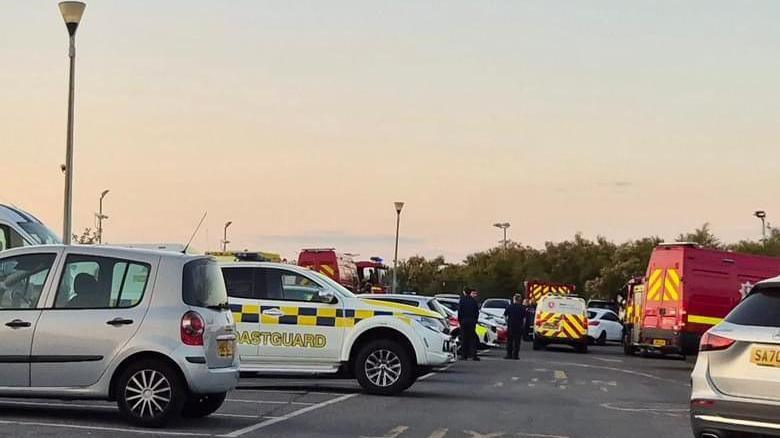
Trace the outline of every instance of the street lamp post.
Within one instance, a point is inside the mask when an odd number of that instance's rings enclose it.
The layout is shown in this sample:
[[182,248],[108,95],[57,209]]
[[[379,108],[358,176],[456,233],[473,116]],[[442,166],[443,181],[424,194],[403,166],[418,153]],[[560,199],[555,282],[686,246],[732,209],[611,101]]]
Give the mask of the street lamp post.
[[66,245],[71,243],[72,229],[72,194],[73,172],[73,141],[74,109],[75,65],[75,34],[85,8],[85,3],[77,1],[64,1],[59,3],[59,8],[65,22],[69,35],[69,87],[67,133],[66,148],[65,178],[64,201],[63,234],[63,241]]
[[108,218],[108,216],[103,214],[103,201],[104,197],[108,194],[110,190],[106,189],[106,190],[102,191],[99,200],[99,211],[97,215],[97,236],[98,244],[102,244],[103,228],[103,220]]
[[232,225],[232,221],[229,221],[225,223],[223,231],[223,242],[222,240],[223,246],[222,251],[225,252],[227,251],[227,247],[228,243],[230,243],[227,238],[227,230],[230,225]]
[[508,242],[507,237],[507,229],[510,227],[510,223],[506,222],[502,223],[497,223],[493,224],[493,226],[503,230],[503,241],[502,239],[503,246],[506,251]]
[[401,212],[404,206],[404,202],[395,202],[394,204],[397,215],[396,233],[395,240],[394,263],[393,270],[392,293],[397,293],[397,274],[398,252],[399,239],[400,225],[400,218]]
[[762,210],[761,210],[754,212],[754,216],[760,219],[762,223],[762,233],[763,243],[765,247],[767,242],[766,231],[766,212]]

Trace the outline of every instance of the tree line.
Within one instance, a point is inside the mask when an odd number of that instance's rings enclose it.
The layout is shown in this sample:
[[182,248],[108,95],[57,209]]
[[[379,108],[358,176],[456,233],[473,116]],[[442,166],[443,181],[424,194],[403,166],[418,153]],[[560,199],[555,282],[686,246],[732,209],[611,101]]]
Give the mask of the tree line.
[[[512,241],[507,245],[472,254],[460,263],[450,264],[441,256],[429,259],[418,255],[399,262],[398,269],[399,291],[413,291],[419,294],[430,295],[438,293],[458,293],[465,287],[473,287],[479,290],[482,297],[508,297],[513,293],[522,291],[524,281],[543,280],[575,284],[578,295],[588,298],[614,299],[628,280],[635,276],[644,276],[653,247],[665,241],[657,236],[638,239],[616,244],[603,237],[590,240],[577,233],[572,239],[561,242],[547,242],[541,250]],[[768,227],[766,240],[747,240],[726,244],[713,234],[707,223],[693,231],[680,234],[674,241],[696,243],[704,247],[747,253],[780,257],[780,228]]]

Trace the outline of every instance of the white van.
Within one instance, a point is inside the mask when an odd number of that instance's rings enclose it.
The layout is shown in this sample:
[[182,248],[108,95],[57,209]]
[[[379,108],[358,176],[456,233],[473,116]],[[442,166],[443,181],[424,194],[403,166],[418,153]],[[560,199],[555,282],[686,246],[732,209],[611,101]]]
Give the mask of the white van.
[[16,207],[0,204],[0,251],[25,246],[39,245],[60,244],[60,238],[49,229],[42,222],[32,215]]

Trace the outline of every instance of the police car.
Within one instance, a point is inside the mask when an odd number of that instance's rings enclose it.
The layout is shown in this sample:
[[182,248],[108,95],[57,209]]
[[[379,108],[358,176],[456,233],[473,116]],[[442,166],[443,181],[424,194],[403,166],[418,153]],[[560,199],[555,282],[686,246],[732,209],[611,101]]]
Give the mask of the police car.
[[309,375],[346,374],[354,377],[367,392],[385,395],[397,394],[410,387],[418,377],[433,367],[444,365],[451,361],[450,337],[442,332],[442,316],[432,311],[405,305],[360,298],[333,280],[315,271],[289,264],[243,261],[222,265],[231,310],[236,321],[241,371],[265,374],[304,374]]

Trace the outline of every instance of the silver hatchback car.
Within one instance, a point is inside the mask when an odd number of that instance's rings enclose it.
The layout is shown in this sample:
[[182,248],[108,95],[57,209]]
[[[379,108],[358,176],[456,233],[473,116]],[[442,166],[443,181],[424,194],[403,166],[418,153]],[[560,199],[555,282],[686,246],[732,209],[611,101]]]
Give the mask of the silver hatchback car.
[[780,276],[757,284],[743,301],[733,309],[723,322],[712,328],[702,337],[698,359],[692,377],[691,416],[693,431],[697,438],[722,438],[745,434],[765,436],[780,436]]
[[220,269],[213,258],[167,252],[104,247],[56,245],[19,248],[0,253],[0,396],[73,399],[115,399],[122,414],[135,425],[157,428],[176,416],[201,417],[211,414],[221,406],[228,392],[238,384],[239,372],[235,330]]

